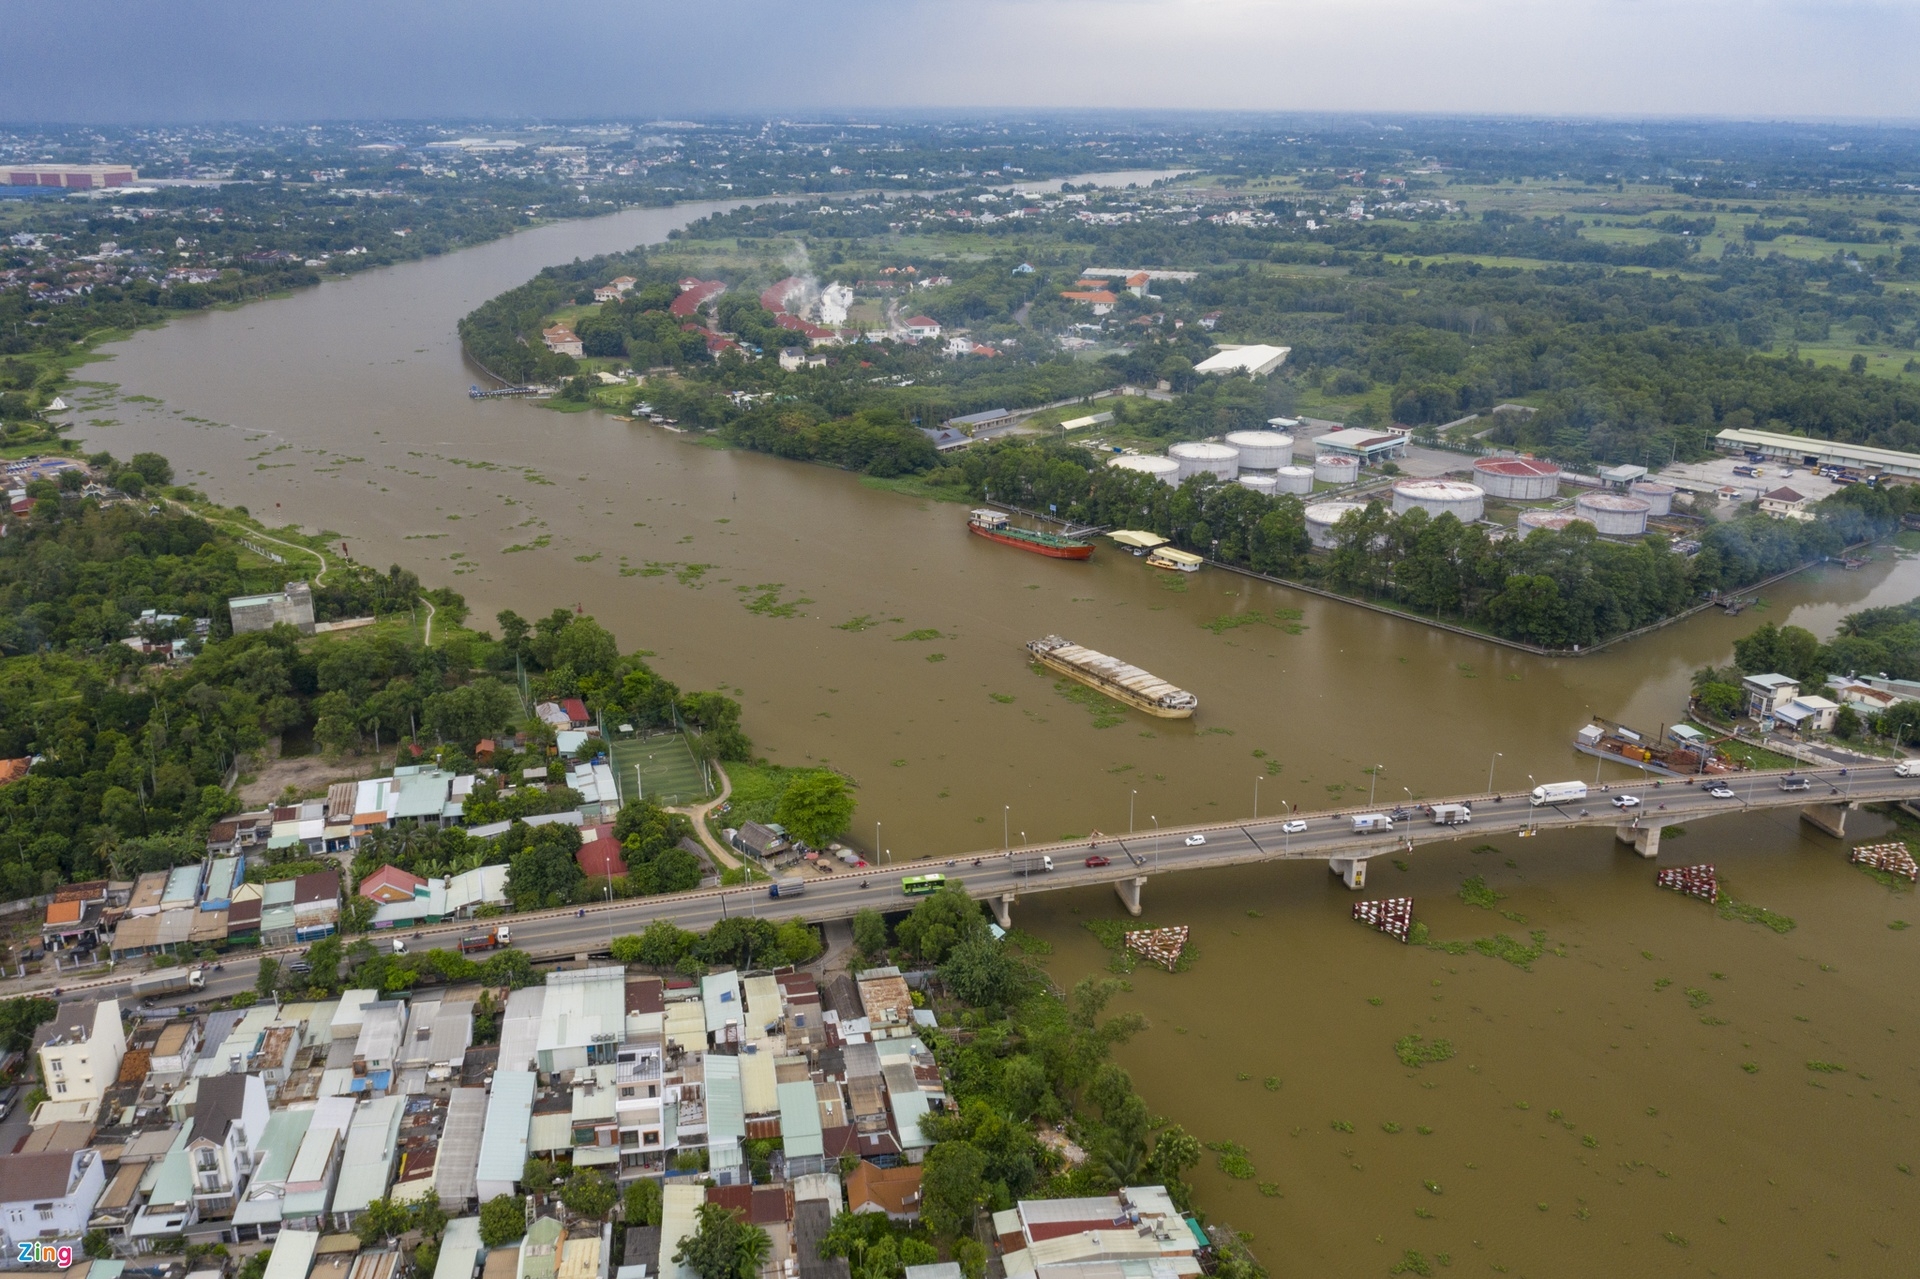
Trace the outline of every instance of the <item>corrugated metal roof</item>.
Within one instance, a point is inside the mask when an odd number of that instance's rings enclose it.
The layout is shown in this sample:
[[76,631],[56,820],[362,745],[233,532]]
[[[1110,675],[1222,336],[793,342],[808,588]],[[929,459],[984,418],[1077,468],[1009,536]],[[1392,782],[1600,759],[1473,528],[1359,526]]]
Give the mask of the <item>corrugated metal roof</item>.
[[605,966],[585,969],[557,971],[549,974],[535,1049],[548,1069],[546,1056],[559,1050],[583,1047],[599,1042],[618,1042],[624,1039],[625,1019],[625,968]]
[[698,1210],[705,1201],[705,1189],[697,1184],[670,1184],[664,1187],[663,1196],[659,1272],[662,1279],[697,1279],[695,1272],[689,1267],[673,1260],[683,1241],[696,1232]]
[[448,1222],[443,1235],[437,1263],[432,1279],[473,1279],[482,1249],[478,1217],[459,1217]]
[[302,1230],[283,1230],[279,1234],[270,1253],[264,1279],[305,1279],[312,1267],[320,1237],[319,1232]]
[[434,1171],[435,1188],[443,1204],[454,1206],[463,1205],[477,1197],[477,1170],[488,1107],[488,1094],[484,1088],[455,1088],[450,1095]]
[[334,1213],[361,1211],[372,1201],[386,1195],[396,1151],[397,1135],[406,1100],[402,1095],[373,1099],[360,1107],[349,1130],[332,1206]]
[[708,1056],[705,1062],[708,1124],[710,1137],[729,1137],[739,1140],[746,1136],[740,1058],[716,1054]]
[[526,1162],[528,1137],[537,1078],[531,1070],[499,1069],[494,1076],[477,1166],[477,1179],[487,1181],[510,1182],[519,1180]]
[[743,1113],[747,1115],[763,1115],[772,1113],[781,1106],[777,1090],[777,1069],[775,1059],[769,1052],[761,1051],[732,1059],[739,1063]]
[[543,986],[529,986],[512,992],[509,997],[502,1025],[498,1066],[502,1070],[524,1071],[531,1068],[536,1056],[547,988]]
[[738,973],[732,969],[720,972],[707,974],[702,978],[701,989],[707,1033],[719,1034],[729,1021],[743,1025],[745,1016]]
[[781,1132],[784,1149],[788,1159],[823,1155],[822,1128],[814,1087],[810,1081],[779,1084],[777,1089],[781,1116]]

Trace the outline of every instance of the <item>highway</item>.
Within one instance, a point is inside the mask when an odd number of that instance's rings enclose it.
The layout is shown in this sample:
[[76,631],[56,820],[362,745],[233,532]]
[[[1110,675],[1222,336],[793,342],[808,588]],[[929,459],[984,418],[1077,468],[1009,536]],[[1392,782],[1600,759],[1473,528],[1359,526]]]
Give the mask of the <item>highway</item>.
[[[1420,801],[1388,832],[1354,833],[1354,814],[1394,811],[1394,806],[1357,807],[1053,843],[854,871],[807,875],[804,896],[770,899],[765,883],[505,917],[489,922],[510,925],[514,946],[543,961],[605,954],[613,936],[639,932],[657,918],[700,932],[726,916],[747,915],[779,920],[798,916],[814,921],[847,918],[865,906],[894,912],[912,906],[899,885],[903,874],[941,873],[963,882],[969,895],[989,903],[1005,924],[1024,894],[1112,884],[1128,910],[1138,915],[1147,880],[1156,874],[1283,860],[1324,860],[1353,887],[1363,887],[1368,858],[1409,852],[1423,843],[1584,827],[1608,826],[1645,856],[1657,855],[1660,827],[1760,809],[1806,808],[1811,822],[1832,834],[1843,828],[1846,808],[1863,802],[1920,800],[1920,777],[1900,777],[1891,762],[1847,768],[1745,773],[1725,780],[1732,797],[1710,795],[1711,778],[1694,785],[1671,779],[1614,783],[1576,803],[1533,807],[1525,793],[1454,796]],[[204,998],[252,987],[260,955],[291,956],[303,947],[236,956],[210,977]],[[480,926],[465,920],[408,932],[371,934],[376,945],[401,936],[414,951],[450,947]],[[1470,824],[1437,826],[1419,805],[1466,804],[1473,808]],[[147,971],[141,964],[121,975],[78,982],[64,989],[111,991]],[[52,981],[32,979],[3,983],[17,994],[47,987]],[[1806,779],[1807,790],[1782,789],[1786,777]],[[1306,822],[1301,832],[1283,829],[1294,820]],[[1053,871],[1041,870],[1042,857],[1052,857]],[[1106,865],[1087,865],[1088,858],[1107,858]]]

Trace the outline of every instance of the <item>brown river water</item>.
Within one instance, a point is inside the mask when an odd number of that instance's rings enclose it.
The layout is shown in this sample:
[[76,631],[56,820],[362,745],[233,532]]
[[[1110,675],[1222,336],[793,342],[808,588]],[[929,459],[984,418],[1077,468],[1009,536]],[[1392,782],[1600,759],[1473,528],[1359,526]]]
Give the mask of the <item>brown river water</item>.
[[[1087,565],[1054,562],[967,536],[964,508],[878,491],[841,472],[703,446],[662,429],[512,402],[473,402],[453,325],[468,309],[551,263],[655,241],[710,205],[557,225],[229,312],[191,316],[113,346],[83,376],[116,382],[121,397],[81,415],[89,446],[165,452],[186,481],[268,520],[339,532],[360,561],[403,564],[466,593],[478,619],[581,605],[683,686],[739,689],[756,745],[778,763],[830,762],[859,782],[855,835],[906,859],[1092,831],[1215,819],[1261,811],[1363,800],[1375,764],[1380,804],[1496,786],[1507,791],[1594,772],[1566,743],[1590,713],[1656,730],[1681,711],[1690,670],[1729,658],[1731,639],[1767,618],[1828,631],[1845,611],[1920,596],[1920,561],[1888,556],[1861,573],[1819,569],[1767,590],[1767,609],[1736,620],[1708,614],[1588,659],[1545,661],[1214,570],[1175,582],[1104,546]],[[1525,970],[1496,958],[1399,945],[1348,920],[1352,894],[1311,863],[1157,877],[1145,890],[1149,922],[1192,925],[1199,958],[1189,973],[1136,972],[1122,1000],[1152,1024],[1121,1056],[1156,1109],[1207,1141],[1239,1141],[1258,1171],[1251,1181],[1200,1171],[1201,1205],[1245,1230],[1276,1276],[1384,1274],[1413,1248],[1438,1275],[1887,1275],[1920,1273],[1920,1146],[1916,961],[1920,904],[1846,867],[1841,846],[1781,812],[1700,823],[1664,848],[1665,865],[1713,861],[1734,893],[1798,920],[1784,937],[1652,886],[1653,867],[1594,832],[1430,846],[1375,871],[1368,895],[1406,894],[1440,941],[1544,930],[1550,947]],[[1105,720],[1029,671],[1020,645],[1050,631],[1123,657],[1199,694],[1193,721]],[[1117,912],[1111,893],[1044,894],[1016,907],[1016,923],[1055,944],[1049,967],[1064,984],[1101,969],[1106,956],[1077,922]],[[1392,1048],[1404,1034],[1452,1041],[1453,1059],[1408,1069]],[[1459,900],[1460,881],[1478,873],[1506,898],[1490,911]],[[1230,627],[1220,619],[1298,609],[1300,615]],[[1887,824],[1856,814],[1860,836]]]

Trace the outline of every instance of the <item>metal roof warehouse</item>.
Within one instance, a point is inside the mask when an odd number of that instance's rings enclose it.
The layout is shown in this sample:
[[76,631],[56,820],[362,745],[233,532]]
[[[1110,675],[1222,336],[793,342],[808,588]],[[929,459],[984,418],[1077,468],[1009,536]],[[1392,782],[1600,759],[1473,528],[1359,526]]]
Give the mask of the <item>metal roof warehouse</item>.
[[1896,450],[1746,429],[1728,429],[1717,433],[1716,442],[1721,449],[1733,452],[1750,452],[1807,465],[1839,465],[1864,468],[1887,474],[1920,478],[1920,455]]

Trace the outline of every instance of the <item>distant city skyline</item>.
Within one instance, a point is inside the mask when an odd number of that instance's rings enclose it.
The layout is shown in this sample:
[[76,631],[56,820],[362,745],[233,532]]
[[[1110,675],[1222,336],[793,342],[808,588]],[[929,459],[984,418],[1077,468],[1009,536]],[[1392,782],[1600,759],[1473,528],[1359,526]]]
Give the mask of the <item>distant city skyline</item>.
[[0,121],[85,123],[465,117],[597,118],[797,112],[1144,110],[1288,111],[1918,121],[1913,50],[1920,46],[1920,0],[1667,0],[1572,0],[1556,5],[1504,0],[994,0],[959,7],[922,0],[832,0],[812,7],[747,0],[692,6],[649,0],[580,0],[557,6],[486,0],[324,0],[264,4],[234,0],[0,0],[10,55],[0,85]]

